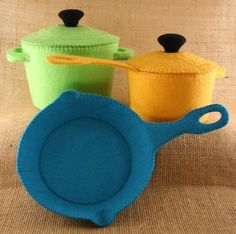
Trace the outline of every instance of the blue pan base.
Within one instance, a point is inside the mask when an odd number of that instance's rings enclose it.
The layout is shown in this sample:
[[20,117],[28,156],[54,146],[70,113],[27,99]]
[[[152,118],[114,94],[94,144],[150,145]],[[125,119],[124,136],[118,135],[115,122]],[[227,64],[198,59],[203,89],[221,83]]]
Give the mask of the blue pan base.
[[71,202],[81,204],[95,204],[107,200],[119,191],[127,180],[130,172],[131,157],[129,147],[124,137],[112,126],[100,120],[85,118],[71,121],[63,125],[56,128],[48,137],[42,149],[39,162],[40,172],[46,184],[52,192],[64,199]]

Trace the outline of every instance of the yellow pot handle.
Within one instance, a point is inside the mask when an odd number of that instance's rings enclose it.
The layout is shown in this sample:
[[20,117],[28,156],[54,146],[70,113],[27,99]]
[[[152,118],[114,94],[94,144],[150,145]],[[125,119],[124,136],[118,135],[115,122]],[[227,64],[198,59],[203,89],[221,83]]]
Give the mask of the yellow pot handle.
[[46,60],[50,63],[55,64],[74,65],[79,65],[92,64],[103,65],[121,68],[124,69],[126,69],[138,71],[139,70],[134,67],[129,65],[129,64],[117,61],[104,59],[87,57],[77,56],[62,55],[58,54],[60,55],[50,55],[46,57]]
[[217,78],[219,79],[220,78],[224,78],[226,76],[226,72],[225,68],[217,64],[216,64]]

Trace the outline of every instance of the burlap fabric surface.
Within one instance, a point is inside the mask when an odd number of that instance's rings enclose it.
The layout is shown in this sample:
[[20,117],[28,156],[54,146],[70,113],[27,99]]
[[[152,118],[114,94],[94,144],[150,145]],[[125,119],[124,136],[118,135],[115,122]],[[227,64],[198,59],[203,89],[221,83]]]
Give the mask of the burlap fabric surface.
[[[25,0],[19,1],[0,1],[0,15],[2,23],[0,37],[1,49],[0,92],[0,233],[8,234],[21,233],[171,233],[236,233],[236,146],[235,142],[236,128],[235,114],[236,100],[235,96],[236,88],[235,82],[236,36],[236,5],[234,1],[218,1],[214,0],[204,1],[147,1],[137,4],[137,1],[79,1],[30,1]],[[31,105],[25,73],[22,65],[11,65],[6,62],[5,55],[7,48],[17,46],[21,36],[35,30],[58,22],[56,12],[65,7],[81,7],[87,12],[87,16],[83,23],[106,30],[121,36],[122,45],[132,47],[139,54],[158,48],[155,42],[156,35],[168,31],[174,31],[182,33],[188,37],[191,42],[184,48],[214,60],[227,67],[229,78],[217,82],[214,97],[214,102],[221,103],[227,107],[231,115],[231,123],[225,128],[213,133],[199,136],[185,135],[168,144],[159,152],[155,170],[150,184],[140,198],[118,216],[114,223],[106,228],[98,228],[86,221],[78,221],[57,215],[41,207],[31,199],[22,186],[15,172],[15,165],[17,145],[21,134],[27,123],[38,110]],[[127,82],[123,72],[117,71],[113,97],[127,104]]]

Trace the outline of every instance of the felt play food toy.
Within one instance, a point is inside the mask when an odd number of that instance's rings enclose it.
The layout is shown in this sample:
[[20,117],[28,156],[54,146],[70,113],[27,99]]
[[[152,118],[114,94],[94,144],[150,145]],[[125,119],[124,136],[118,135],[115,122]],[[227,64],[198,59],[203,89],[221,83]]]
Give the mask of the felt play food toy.
[[[64,55],[51,56],[47,58],[49,62],[57,64],[97,64],[108,65],[123,68],[128,70],[128,76],[130,107],[140,115],[145,121],[170,121],[178,119],[191,110],[211,103],[215,79],[225,76],[225,69],[213,62],[187,52],[179,52],[180,47],[184,44],[186,40],[183,36],[176,34],[164,34],[158,38],[159,43],[164,47],[165,51],[157,51],[129,59],[126,63],[98,59],[94,59],[72,56],[62,56]],[[205,115],[202,120],[207,120]]]
[[[197,134],[206,133],[220,128],[226,125],[228,121],[228,114],[226,109],[218,104],[211,105],[191,111],[180,120],[166,123],[152,123],[144,122],[137,114],[121,103],[107,97],[81,93],[74,91],[67,91],[60,95],[53,103],[37,114],[25,130],[18,147],[17,164],[17,170],[21,180],[29,194],[42,206],[62,215],[80,219],[87,219],[101,226],[110,225],[118,213],[134,201],[144,190],[150,179],[155,163],[155,154],[163,145],[176,137],[186,133]],[[220,112],[221,118],[212,124],[204,124],[199,121],[200,116],[210,112]]]
[[8,60],[13,63],[24,62],[28,79],[29,88],[34,105],[40,109],[42,109],[55,99],[60,93],[66,90],[79,90],[83,92],[95,93],[107,96],[111,95],[113,79],[114,68],[105,66],[95,66],[97,65],[70,67],[72,66],[53,66],[45,62],[45,56],[52,54],[58,54],[77,55],[110,59],[126,60],[133,54],[132,50],[125,48],[119,48],[119,37],[100,30],[94,29],[87,26],[78,24],[79,20],[83,17],[84,13],[82,11],[70,9],[59,12],[59,17],[63,20],[64,24],[57,25],[52,27],[46,28],[23,37],[21,41],[23,47],[10,49],[7,54]]

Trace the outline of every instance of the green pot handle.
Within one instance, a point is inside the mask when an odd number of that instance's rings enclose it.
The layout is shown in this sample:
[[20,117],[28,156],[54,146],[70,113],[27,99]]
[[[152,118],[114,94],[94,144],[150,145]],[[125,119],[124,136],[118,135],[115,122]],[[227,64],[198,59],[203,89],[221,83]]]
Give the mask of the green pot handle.
[[7,60],[12,63],[27,62],[29,61],[29,56],[24,52],[23,51],[21,47],[16,47],[18,48],[13,48],[8,50],[7,53]]
[[132,49],[126,48],[124,48],[120,47],[114,54],[114,55],[113,59],[116,60],[126,60],[132,57],[133,57],[134,53]]

